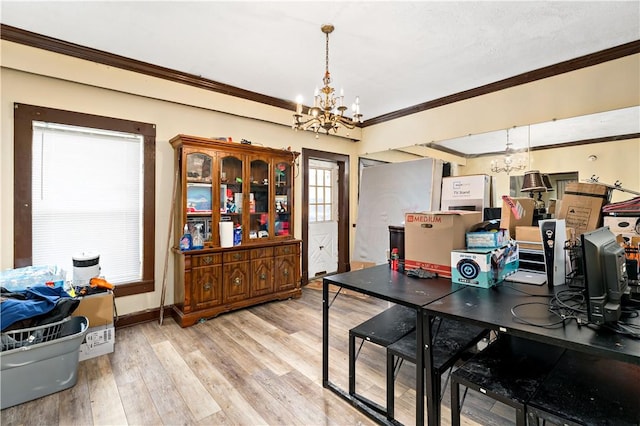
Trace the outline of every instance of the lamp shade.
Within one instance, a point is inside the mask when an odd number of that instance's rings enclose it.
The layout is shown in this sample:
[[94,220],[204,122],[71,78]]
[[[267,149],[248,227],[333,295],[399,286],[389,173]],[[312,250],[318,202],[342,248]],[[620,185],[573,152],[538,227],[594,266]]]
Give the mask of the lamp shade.
[[538,170],[533,170],[525,172],[521,192],[544,192],[547,190],[541,174]]
[[550,178],[548,174],[543,174],[542,177],[544,184],[546,188],[547,192],[552,191],[554,189],[552,184],[551,183]]

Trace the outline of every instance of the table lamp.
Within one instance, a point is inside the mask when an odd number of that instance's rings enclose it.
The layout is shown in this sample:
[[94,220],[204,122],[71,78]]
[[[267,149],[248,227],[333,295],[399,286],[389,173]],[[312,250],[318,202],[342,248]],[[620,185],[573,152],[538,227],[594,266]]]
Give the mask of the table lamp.
[[534,193],[538,193],[538,198],[535,202],[535,210],[544,210],[545,206],[541,193],[547,191],[547,188],[541,174],[538,170],[533,170],[525,172],[521,192],[529,192],[529,196],[534,199]]

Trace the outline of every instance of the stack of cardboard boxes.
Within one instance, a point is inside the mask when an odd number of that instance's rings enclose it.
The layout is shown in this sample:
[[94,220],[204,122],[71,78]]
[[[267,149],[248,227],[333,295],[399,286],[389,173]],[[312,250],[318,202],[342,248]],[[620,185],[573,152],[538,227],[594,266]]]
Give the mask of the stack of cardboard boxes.
[[[545,272],[545,264],[541,231],[537,225],[534,199],[526,197],[517,198],[503,197],[499,232],[467,234],[471,228],[483,220],[482,212],[460,210],[405,213],[404,236],[405,270],[420,268],[443,277],[450,277],[456,282],[483,287],[491,287],[519,268]],[[609,201],[611,189],[602,184],[572,182],[567,185],[562,199],[555,208],[555,218],[564,220],[566,227],[566,241],[577,242],[582,233],[597,229],[603,222],[602,208]],[[640,238],[640,218],[606,217],[604,225],[609,226],[613,232],[623,235],[625,239]],[[464,187],[455,178],[443,182],[443,198],[450,197],[447,203],[443,202],[443,206],[453,204],[453,198],[460,205],[464,204],[463,199],[473,192]],[[482,188],[488,187],[488,182],[484,176],[476,176],[473,183]],[[480,196],[481,205],[486,207],[484,196]],[[512,242],[511,237],[517,241],[517,246]]]
[[434,272],[443,277],[451,277],[451,282],[487,288],[497,284],[518,268],[518,246],[512,243],[507,230],[479,232],[470,232],[474,225],[482,222],[482,213],[467,211],[440,211],[436,212],[407,213],[405,219],[405,269],[423,269],[430,272]]

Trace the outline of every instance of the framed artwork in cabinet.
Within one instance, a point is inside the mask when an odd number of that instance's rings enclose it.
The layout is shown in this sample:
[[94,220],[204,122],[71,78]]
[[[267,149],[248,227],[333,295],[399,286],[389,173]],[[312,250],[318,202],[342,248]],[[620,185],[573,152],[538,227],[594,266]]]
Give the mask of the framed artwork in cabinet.
[[187,211],[190,213],[211,213],[212,209],[211,190],[211,184],[189,183],[187,185]]

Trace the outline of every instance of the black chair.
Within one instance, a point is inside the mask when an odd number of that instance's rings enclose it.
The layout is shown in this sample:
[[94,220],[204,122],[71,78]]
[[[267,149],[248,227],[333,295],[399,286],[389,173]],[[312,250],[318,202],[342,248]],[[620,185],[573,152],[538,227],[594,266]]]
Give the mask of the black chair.
[[[488,335],[489,331],[476,326],[464,324],[454,320],[436,318],[432,326],[434,342],[432,346],[434,377],[436,379],[437,395],[441,395],[441,375],[451,367],[473,348],[475,348],[478,342]],[[414,331],[387,347],[387,418],[394,419],[395,396],[394,395],[395,380],[404,360],[416,364],[416,331]]]
[[541,419],[564,425],[595,425],[636,426],[640,425],[640,366],[615,360],[601,358],[573,351],[566,351],[558,363],[527,404],[529,425],[538,425]]
[[482,351],[455,370],[451,376],[451,426],[459,426],[462,405],[460,399],[460,385],[481,393],[516,409],[516,426],[525,426],[527,417],[526,404],[558,361],[565,349],[507,335],[500,335],[495,341]]
[[[395,305],[353,328],[349,332],[349,394],[363,401],[382,414],[386,414],[386,409],[356,393],[356,360],[365,341],[370,342],[385,348],[402,338],[415,329],[416,325],[416,311],[401,305]],[[356,338],[362,339],[361,343],[356,353]]]

